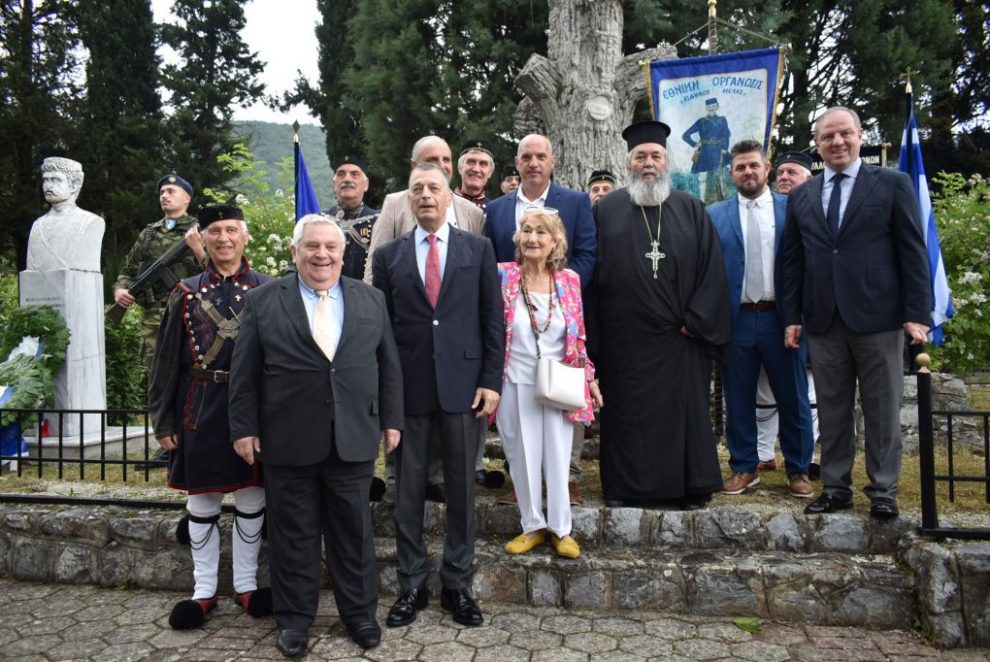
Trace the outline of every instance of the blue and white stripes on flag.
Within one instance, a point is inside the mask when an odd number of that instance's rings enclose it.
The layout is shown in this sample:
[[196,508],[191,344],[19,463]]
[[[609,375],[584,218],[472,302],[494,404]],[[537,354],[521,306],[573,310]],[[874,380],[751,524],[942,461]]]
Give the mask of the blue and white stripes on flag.
[[936,346],[942,345],[944,338],[942,324],[954,315],[952,300],[940,247],[935,216],[932,207],[913,105],[909,95],[908,106],[908,115],[904,130],[899,160],[899,169],[911,178],[921,210],[921,215],[927,248],[933,297],[932,328],[929,334],[929,340]]
[[297,134],[294,141],[295,171],[295,217],[297,221],[305,215],[319,213],[320,209],[316,194],[308,173],[298,139]]

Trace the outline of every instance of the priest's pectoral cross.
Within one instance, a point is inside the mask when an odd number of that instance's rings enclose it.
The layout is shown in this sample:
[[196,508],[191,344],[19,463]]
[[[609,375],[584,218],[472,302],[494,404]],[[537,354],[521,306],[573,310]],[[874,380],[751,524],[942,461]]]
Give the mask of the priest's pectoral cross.
[[658,278],[659,261],[666,257],[665,253],[659,251],[659,242],[655,240],[651,242],[651,251],[645,254],[644,257],[649,260],[652,264],[653,278],[656,279]]

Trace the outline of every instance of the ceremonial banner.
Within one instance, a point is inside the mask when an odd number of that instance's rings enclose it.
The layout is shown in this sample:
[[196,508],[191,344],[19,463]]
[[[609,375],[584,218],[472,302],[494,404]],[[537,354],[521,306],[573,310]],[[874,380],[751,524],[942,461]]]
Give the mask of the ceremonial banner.
[[757,140],[768,147],[775,119],[775,110],[785,63],[785,49],[775,48],[682,59],[657,60],[649,64],[649,84],[651,105],[655,118],[671,126],[671,135],[667,142],[668,162],[675,188],[693,193],[707,203],[724,199],[735,192],[728,175],[730,145],[745,139]]
[[899,169],[908,174],[912,181],[921,211],[922,222],[928,253],[933,300],[932,327],[929,333],[929,340],[936,346],[942,345],[944,338],[942,324],[952,317],[954,313],[951,296],[941,252],[936,223],[928,187],[928,182],[924,165],[916,120],[913,110],[913,100],[909,94],[908,101],[908,114],[903,134],[899,162]]
[[307,170],[297,135],[296,134],[294,142],[295,168],[295,216],[296,220],[308,214],[320,212],[319,203]]

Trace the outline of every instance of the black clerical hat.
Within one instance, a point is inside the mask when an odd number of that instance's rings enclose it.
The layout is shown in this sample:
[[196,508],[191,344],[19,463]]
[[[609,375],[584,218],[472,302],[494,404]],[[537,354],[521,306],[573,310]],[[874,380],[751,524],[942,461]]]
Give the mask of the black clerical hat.
[[487,153],[490,157],[494,158],[493,149],[490,143],[482,139],[472,139],[465,142],[461,147],[459,154],[460,156],[469,151],[482,151]]
[[810,171],[812,169],[813,161],[812,157],[806,153],[798,151],[791,151],[783,154],[777,158],[775,165],[776,168],[785,163],[794,163],[804,167],[805,168]]
[[515,165],[509,165],[505,166],[502,171],[501,175],[501,179],[504,180],[509,177],[520,177],[520,174],[518,170]]
[[718,105],[719,103],[717,98],[712,97],[705,100],[705,104],[706,106],[711,105]]
[[627,141],[627,150],[631,151],[637,146],[644,143],[656,143],[665,147],[667,138],[671,131],[668,125],[658,121],[647,120],[634,123],[629,126],[622,132],[622,137]]
[[606,181],[615,184],[616,180],[614,175],[610,171],[602,169],[604,170],[594,170],[591,174],[587,182],[587,186],[590,186],[594,183],[600,181]]
[[333,169],[335,173],[342,165],[349,164],[358,167],[367,176],[367,165],[363,157],[358,154],[346,154],[336,158],[333,163]]
[[244,216],[241,209],[232,205],[225,204],[204,207],[199,212],[198,216],[199,224],[201,229],[205,228],[214,222],[224,220],[244,220]]
[[170,173],[159,180],[156,190],[158,193],[166,185],[173,185],[185,190],[191,197],[194,193],[194,190],[191,184],[183,178],[173,173]]

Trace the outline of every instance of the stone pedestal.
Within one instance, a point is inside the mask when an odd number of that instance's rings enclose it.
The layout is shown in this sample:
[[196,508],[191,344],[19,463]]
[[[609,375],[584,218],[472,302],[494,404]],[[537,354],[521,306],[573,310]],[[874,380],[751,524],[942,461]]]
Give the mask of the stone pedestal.
[[[19,275],[20,306],[49,305],[56,309],[66,322],[71,334],[65,365],[54,379],[54,404],[56,409],[75,410],[106,410],[106,381],[102,274],[98,272],[70,270],[52,271],[22,271]],[[99,431],[103,417],[97,414],[77,415],[65,416],[63,436],[72,436]],[[57,424],[53,419],[48,425]]]

